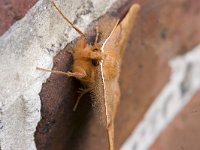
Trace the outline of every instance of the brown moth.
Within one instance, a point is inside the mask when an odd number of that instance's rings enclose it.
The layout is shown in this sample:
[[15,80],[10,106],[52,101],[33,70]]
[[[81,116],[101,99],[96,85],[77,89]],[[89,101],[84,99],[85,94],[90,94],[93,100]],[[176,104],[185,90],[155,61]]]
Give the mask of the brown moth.
[[[94,40],[92,44],[88,44],[88,37],[82,32],[66,17],[63,14],[56,4],[52,0],[52,3],[58,11],[71,25],[82,37],[78,40],[74,46],[73,52],[73,57],[74,61],[71,72],[65,72],[40,68],[37,67],[38,70],[47,71],[52,73],[61,74],[74,77],[81,81],[82,84],[86,87],[79,96],[73,110],[75,111],[77,107],[78,103],[80,99],[85,93],[90,92],[98,108],[98,115],[100,115],[101,119],[107,130],[109,145],[109,150],[114,150],[114,121],[116,113],[120,98],[120,90],[118,81],[119,77],[120,69],[122,58],[126,45],[128,38],[136,19],[140,6],[139,4],[133,4],[124,18],[121,22],[115,18],[108,18],[112,20],[108,25],[105,21],[103,18],[100,22],[101,26],[97,26],[96,31],[96,35]],[[102,31],[106,29],[111,31],[105,34],[99,35],[99,30]]]

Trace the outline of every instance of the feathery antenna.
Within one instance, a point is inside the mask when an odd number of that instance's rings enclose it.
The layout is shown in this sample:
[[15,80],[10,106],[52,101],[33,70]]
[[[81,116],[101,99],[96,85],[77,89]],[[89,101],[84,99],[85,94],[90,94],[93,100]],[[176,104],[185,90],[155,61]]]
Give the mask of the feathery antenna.
[[53,0],[50,0],[53,5],[62,16],[76,31],[81,35],[85,37],[86,37],[84,33],[73,24],[62,12],[60,9],[59,7],[58,9],[58,7]]

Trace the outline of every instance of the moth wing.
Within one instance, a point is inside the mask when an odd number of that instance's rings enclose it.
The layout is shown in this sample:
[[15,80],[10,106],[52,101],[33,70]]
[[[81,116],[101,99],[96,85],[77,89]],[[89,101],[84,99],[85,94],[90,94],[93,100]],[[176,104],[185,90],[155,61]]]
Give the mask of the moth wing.
[[140,10],[140,5],[138,4],[133,4],[124,18],[117,26],[116,28],[108,40],[105,46],[105,51],[110,49],[109,48],[109,47],[113,47],[111,48],[117,50],[117,53],[119,53],[121,57],[122,56],[126,47],[126,44],[127,42],[132,29],[135,23],[136,18],[139,10]]
[[114,16],[106,15],[105,16],[99,19],[98,22],[98,29],[100,33],[100,44],[101,46],[110,35],[113,30],[114,26],[115,28],[116,23],[118,20],[118,18]]
[[[106,73],[106,69],[110,68],[105,66],[106,63],[101,64],[101,65],[97,67],[97,71],[98,77],[96,81],[95,85],[90,85],[93,87],[92,96],[95,101],[94,103],[94,107],[98,107],[97,112],[100,115],[101,121],[106,126],[107,130],[109,145],[109,149],[112,150],[114,149],[114,121],[116,113],[120,98],[120,90],[118,82],[119,77],[119,73],[118,71],[115,77],[111,79],[107,79]],[[115,60],[110,61],[110,63],[114,62],[116,64],[116,68],[120,68],[121,58],[124,52],[125,47],[127,42],[130,31],[131,31],[135,21],[138,12],[140,8],[141,7],[137,4],[132,5],[132,6],[127,14],[123,20],[116,26],[116,21],[117,23],[118,19],[113,17],[114,18],[105,18],[100,21],[99,31],[105,31],[107,32],[103,32],[101,39],[105,39],[106,40],[101,40],[100,44],[104,45],[104,46],[103,50],[105,54],[111,54]]]
[[[108,134],[109,142],[110,146],[110,150],[114,150],[114,121],[116,113],[120,98],[120,92],[119,83],[118,83],[121,61],[122,56],[126,47],[129,35],[132,29],[135,22],[136,17],[140,8],[140,5],[134,3],[125,17],[116,27],[106,43],[104,49],[104,53],[112,55],[111,57],[114,56],[112,61],[112,62],[108,60],[104,63],[103,64],[102,69],[104,81],[104,93],[105,101],[104,99],[106,110],[106,118]],[[113,62],[117,64],[115,69],[119,69],[117,72],[116,76],[114,78],[110,78],[105,76],[112,73],[106,70],[110,68],[105,65],[110,65],[108,64]]]

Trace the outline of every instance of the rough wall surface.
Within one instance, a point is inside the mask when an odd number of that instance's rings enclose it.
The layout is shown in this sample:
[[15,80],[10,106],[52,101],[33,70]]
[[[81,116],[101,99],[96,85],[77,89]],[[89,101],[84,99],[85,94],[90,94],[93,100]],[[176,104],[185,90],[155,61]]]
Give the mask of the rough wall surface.
[[[197,24],[200,25],[199,16],[200,18],[200,5],[198,0],[194,0],[190,1],[186,0],[180,0],[178,1],[146,1],[142,3],[143,9],[138,20],[138,24],[132,34],[131,40],[127,48],[122,66],[122,69],[120,79],[120,83],[122,94],[117,118],[116,119],[116,144],[118,149],[120,147],[132,132],[132,131],[143,118],[145,113],[150,105],[157,97],[170,79],[171,70],[167,65],[169,60],[174,57],[190,51],[197,45],[200,43],[200,33]],[[140,142],[145,141],[142,138]]]
[[[107,143],[103,129],[96,122],[90,111],[90,102],[82,100],[76,113],[72,113],[72,108],[77,95],[76,91],[78,87],[75,80],[63,77],[50,75],[53,77],[48,79],[46,83],[42,85],[48,77],[48,73],[39,72],[34,69],[37,66],[48,68],[60,69],[66,71],[70,68],[71,60],[71,56],[65,49],[61,51],[64,47],[78,35],[51,6],[48,0],[44,0],[37,3],[24,18],[12,26],[0,39],[0,69],[1,73],[0,86],[1,91],[0,94],[1,120],[0,124],[1,136],[1,145],[2,149],[35,149],[33,138],[34,131],[35,133],[35,138],[38,150],[47,148],[56,149],[63,149],[68,148],[73,149],[76,145],[78,149],[97,150],[107,149]],[[167,83],[170,77],[170,69],[168,66],[169,59],[175,56],[189,51],[196,45],[200,43],[200,21],[199,0],[180,0],[176,1],[172,0],[138,0],[142,7],[140,15],[137,21],[136,28],[132,31],[129,43],[125,54],[121,72],[120,83],[122,93],[121,100],[116,120],[116,149],[119,149],[126,139],[141,120],[147,109],[160,93]],[[113,1],[103,1],[106,3],[99,3],[99,1],[70,1],[60,1],[60,6],[66,15],[72,20],[84,31],[90,22],[105,12]],[[123,11],[120,6],[124,6],[127,0],[118,0],[119,12]],[[70,135],[67,140],[62,140],[66,133]],[[43,126],[37,124],[38,121],[43,122]],[[128,1],[129,5],[133,1]],[[42,101],[42,110],[40,105]],[[37,125],[37,131],[35,131]]]
[[200,114],[199,110],[200,104],[200,91],[198,90],[196,94],[193,96],[191,100],[186,106],[173,120],[161,134],[159,137],[151,147],[150,150],[159,150],[180,149],[185,150],[189,149],[196,150],[200,149],[199,139],[200,137],[200,133],[199,129],[200,123]]
[[[26,15],[24,18],[17,22],[5,33],[0,38],[0,90],[1,132],[1,150],[16,149],[26,150],[29,149],[35,149],[34,134],[37,124],[41,117],[40,111],[41,107],[41,103],[39,95],[38,95],[41,89],[42,81],[43,83],[49,74],[37,71],[35,67],[39,66],[50,69],[52,66],[52,57],[57,53],[59,49],[63,49],[65,45],[77,36],[75,32],[57,12],[51,5],[51,3],[47,0],[40,0]],[[72,20],[77,19],[76,24],[84,31],[90,22],[94,20],[105,12],[108,7],[112,4],[113,0],[104,1],[104,3],[97,3],[97,1],[72,1],[63,1],[59,3],[65,14]],[[72,11],[66,11],[68,10],[74,10]]]
[[14,23],[18,20],[20,20],[27,12],[38,0],[6,0],[1,0],[0,3],[0,35],[1,35]]
[[[138,150],[145,150],[150,147],[161,132],[169,123],[174,117],[192,98],[200,89],[200,45],[193,50],[185,55],[181,56],[170,61],[171,70],[172,69],[169,82],[165,86],[153,103],[152,105],[146,113],[143,120],[139,123],[137,127],[129,138],[122,147],[122,150],[127,150],[131,149]],[[174,149],[175,147],[166,144],[162,146],[165,146],[169,148],[161,147],[156,149]]]

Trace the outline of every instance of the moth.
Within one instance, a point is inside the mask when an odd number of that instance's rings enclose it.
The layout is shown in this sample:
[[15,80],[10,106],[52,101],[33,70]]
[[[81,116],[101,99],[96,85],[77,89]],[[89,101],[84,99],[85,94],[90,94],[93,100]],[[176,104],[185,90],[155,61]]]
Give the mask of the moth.
[[[90,92],[93,100],[98,106],[98,114],[100,117],[107,130],[108,139],[109,145],[109,150],[114,150],[114,121],[116,113],[120,98],[120,89],[118,81],[120,72],[120,68],[123,55],[125,50],[129,35],[134,25],[140,6],[139,4],[133,4],[126,15],[121,22],[117,17],[113,17],[109,18],[110,22],[106,24],[105,20],[109,19],[101,20],[101,26],[96,26],[96,34],[94,39],[92,43],[88,43],[89,37],[86,35],[71,22],[62,12],[55,3],[54,1],[51,1],[53,5],[57,10],[63,17],[81,36],[77,41],[74,46],[73,51],[73,59],[74,61],[71,72],[65,72],[54,70],[50,70],[42,68],[37,67],[38,70],[40,70],[58,74],[62,74],[67,76],[74,77],[79,80],[86,88],[82,89],[82,91],[77,100],[73,110],[75,111],[82,96],[88,92]],[[105,35],[103,32],[105,29],[110,30]],[[101,36],[99,30],[103,31]]]

